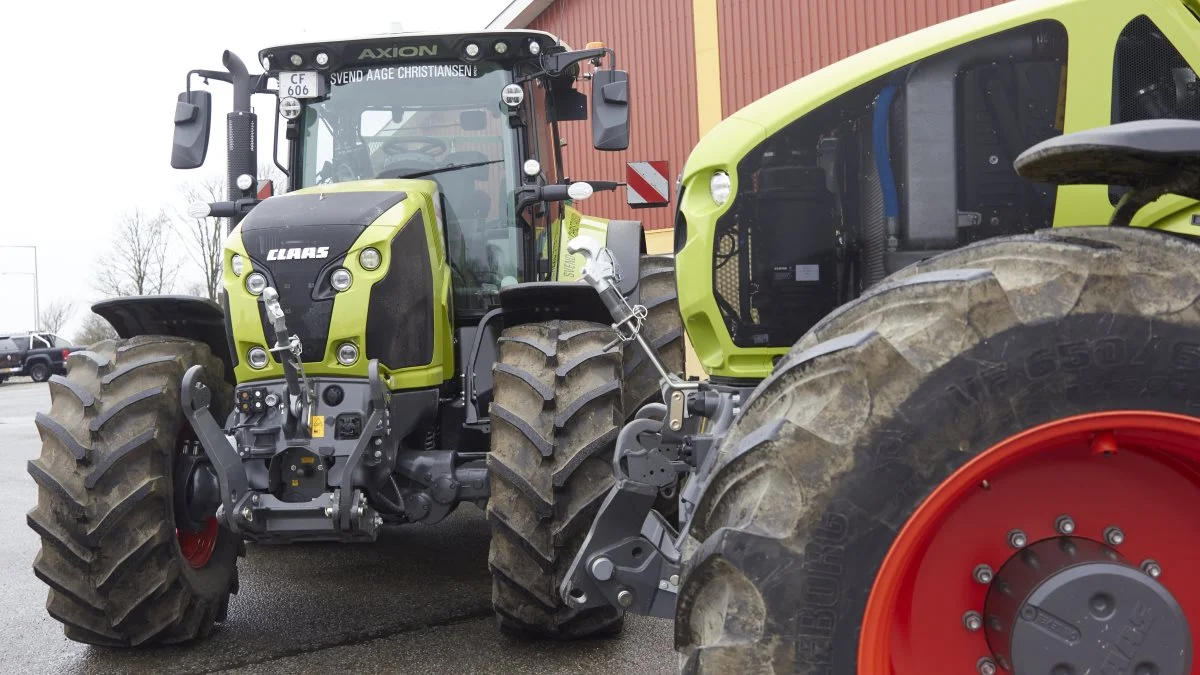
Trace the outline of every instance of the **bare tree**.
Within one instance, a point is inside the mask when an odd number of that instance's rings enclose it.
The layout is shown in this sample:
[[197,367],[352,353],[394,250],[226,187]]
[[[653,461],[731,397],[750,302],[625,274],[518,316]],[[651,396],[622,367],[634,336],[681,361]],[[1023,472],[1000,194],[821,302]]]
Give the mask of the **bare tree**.
[[[224,227],[222,219],[208,217],[196,218],[176,210],[175,215],[181,238],[189,257],[201,273],[200,290],[193,293],[216,301],[221,284],[221,268],[224,237]],[[180,185],[180,192],[185,206],[196,202],[209,203],[223,200],[225,194],[224,177],[212,174],[198,180]]]
[[82,326],[76,333],[74,337],[74,343],[78,345],[89,346],[106,339],[113,339],[118,337],[115,329],[103,318],[90,311]]
[[264,161],[260,161],[258,173],[260,181],[271,180],[273,184],[273,195],[280,195],[287,192],[287,176],[269,159]]
[[97,290],[108,296],[151,295],[170,292],[179,269],[169,257],[170,241],[167,216],[161,212],[151,216],[135,208],[123,216],[116,229],[114,242],[109,252],[102,257],[94,285]]
[[41,309],[38,323],[40,330],[47,331],[58,335],[73,314],[75,309],[73,301],[60,299],[53,302]]

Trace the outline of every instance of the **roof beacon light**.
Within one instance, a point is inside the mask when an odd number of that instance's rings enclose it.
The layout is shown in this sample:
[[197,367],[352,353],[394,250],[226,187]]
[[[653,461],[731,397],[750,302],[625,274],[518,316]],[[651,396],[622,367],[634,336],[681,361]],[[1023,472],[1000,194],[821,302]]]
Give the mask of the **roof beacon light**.
[[464,51],[467,56],[471,58],[475,58],[479,55],[480,51],[479,45],[475,43],[468,43],[465,47]]
[[494,49],[497,54],[504,54],[507,52],[508,46],[505,42],[499,41],[494,44]]
[[540,53],[541,49],[540,45],[536,39],[531,39],[528,46],[528,50],[530,54],[536,56]]
[[316,54],[314,58],[316,64],[321,67],[326,67],[329,63],[329,56],[327,52],[321,51]]
[[303,57],[297,53],[293,53],[290,57],[290,61],[292,65],[298,67],[303,64]]

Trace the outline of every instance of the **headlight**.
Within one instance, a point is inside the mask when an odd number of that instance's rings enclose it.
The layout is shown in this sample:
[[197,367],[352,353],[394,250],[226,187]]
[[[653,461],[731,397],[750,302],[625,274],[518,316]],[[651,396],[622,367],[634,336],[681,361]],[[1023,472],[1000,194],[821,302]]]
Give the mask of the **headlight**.
[[257,369],[265,368],[268,364],[269,356],[266,350],[260,347],[254,347],[247,351],[247,361],[252,368]]
[[329,57],[328,53],[322,51],[317,53],[314,58],[316,64],[321,67],[326,67],[329,63]]
[[360,264],[364,269],[371,270],[377,269],[381,263],[381,254],[376,248],[366,248],[361,251],[359,257]]
[[345,291],[352,285],[352,277],[349,271],[344,268],[338,268],[332,273],[330,278],[331,284],[336,291]]
[[340,345],[337,351],[337,359],[340,364],[347,366],[351,365],[357,361],[358,355],[358,349],[354,344],[347,342]]
[[238,254],[233,254],[231,258],[231,270],[235,275],[240,277],[244,270],[244,259]]
[[245,282],[247,290],[254,295],[260,295],[267,286],[267,282],[266,278],[262,273],[254,272],[247,277]]
[[716,171],[710,179],[710,193],[713,200],[718,206],[722,205],[727,202],[730,196],[732,188],[731,180],[728,174],[723,171]]

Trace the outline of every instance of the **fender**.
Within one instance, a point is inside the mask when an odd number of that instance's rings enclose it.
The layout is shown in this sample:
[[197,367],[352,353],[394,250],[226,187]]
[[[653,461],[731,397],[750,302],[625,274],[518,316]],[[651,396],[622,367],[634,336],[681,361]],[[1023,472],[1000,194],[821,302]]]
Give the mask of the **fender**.
[[194,340],[208,345],[213,354],[222,360],[225,367],[225,380],[235,385],[233,368],[236,362],[232,360],[226,317],[221,305],[205,298],[175,295],[119,297],[92,304],[92,311],[108,321],[123,340],[142,335],[166,335]]
[[[498,353],[496,342],[502,329],[513,326],[556,319],[581,320],[609,325],[613,323],[613,317],[592,287],[581,281],[521,282],[499,290],[501,306],[485,315],[473,331],[468,345],[464,343],[462,351],[467,425],[487,426],[489,417],[487,412],[492,396],[492,367]],[[617,287],[634,305],[640,301],[639,277],[641,256],[645,249],[644,235],[640,221],[608,221],[607,244],[622,275]]]

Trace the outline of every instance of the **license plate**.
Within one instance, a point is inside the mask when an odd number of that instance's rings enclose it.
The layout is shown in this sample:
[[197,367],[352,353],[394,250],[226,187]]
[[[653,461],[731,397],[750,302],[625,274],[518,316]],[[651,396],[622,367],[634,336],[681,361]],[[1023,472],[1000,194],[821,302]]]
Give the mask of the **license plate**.
[[7,368],[0,368],[0,374],[16,372],[20,371],[20,367],[11,367]]
[[319,74],[313,70],[308,72],[283,72],[279,74],[279,97],[314,98],[319,96]]

